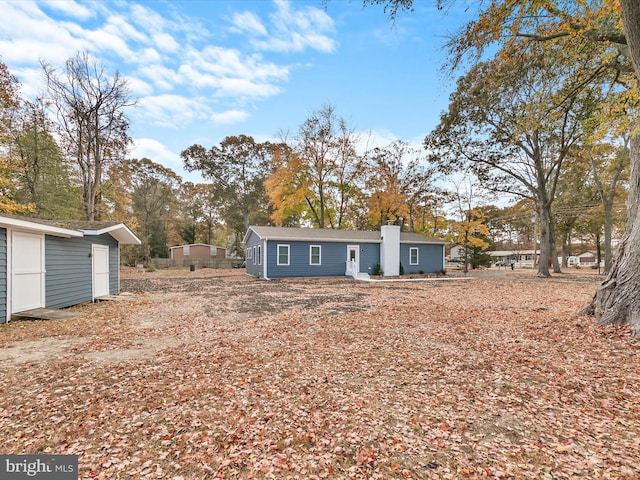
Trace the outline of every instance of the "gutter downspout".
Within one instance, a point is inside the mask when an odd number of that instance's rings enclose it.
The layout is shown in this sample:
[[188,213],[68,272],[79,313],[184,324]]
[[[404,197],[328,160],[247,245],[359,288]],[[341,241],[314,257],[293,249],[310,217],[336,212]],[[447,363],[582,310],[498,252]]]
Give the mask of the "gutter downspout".
[[267,275],[268,271],[267,264],[267,257],[268,259],[267,250],[267,246],[268,240],[266,237],[263,241],[263,251],[262,255],[263,263],[263,278],[266,280],[270,280]]

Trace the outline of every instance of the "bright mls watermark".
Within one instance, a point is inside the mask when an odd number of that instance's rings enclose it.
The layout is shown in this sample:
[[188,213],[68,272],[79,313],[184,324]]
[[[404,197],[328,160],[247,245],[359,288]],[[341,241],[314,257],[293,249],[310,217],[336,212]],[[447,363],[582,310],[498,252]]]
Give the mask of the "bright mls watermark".
[[78,480],[78,455],[0,455],[0,479],[5,480],[28,480],[32,479],[61,480]]

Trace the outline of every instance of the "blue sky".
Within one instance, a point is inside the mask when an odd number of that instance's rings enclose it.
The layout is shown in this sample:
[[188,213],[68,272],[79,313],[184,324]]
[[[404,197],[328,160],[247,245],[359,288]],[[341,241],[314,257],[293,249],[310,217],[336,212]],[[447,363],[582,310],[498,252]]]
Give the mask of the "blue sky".
[[277,139],[279,130],[293,134],[311,112],[331,103],[364,140],[371,138],[377,146],[399,139],[419,145],[426,134],[437,124],[440,112],[446,109],[455,81],[441,74],[446,38],[470,19],[471,12],[451,9],[446,14],[436,9],[435,1],[416,1],[416,12],[401,14],[393,25],[379,6],[362,6],[361,0],[291,0],[226,1],[222,0],[130,1],[0,1],[0,56],[22,83],[22,95],[33,98],[43,88],[40,58],[58,67],[78,51],[85,51],[103,62],[109,72],[118,71],[128,79],[133,95],[139,99],[139,105],[129,113],[134,144],[130,158],[147,157],[172,169],[186,180],[198,181],[198,176],[184,171],[178,153],[196,142],[208,148],[230,135],[248,134],[260,141]]

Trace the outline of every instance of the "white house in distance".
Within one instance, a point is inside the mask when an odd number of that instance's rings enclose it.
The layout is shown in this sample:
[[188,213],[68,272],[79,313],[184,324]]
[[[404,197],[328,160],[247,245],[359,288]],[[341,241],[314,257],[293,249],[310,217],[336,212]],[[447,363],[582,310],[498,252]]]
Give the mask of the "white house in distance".
[[[492,257],[492,266],[498,267],[503,266],[509,266],[513,263],[515,268],[535,268],[540,260],[540,250],[522,250],[499,250],[486,252]],[[588,251],[576,256],[568,256],[567,267],[586,267],[593,268],[597,267],[597,255],[595,252]],[[460,246],[453,246],[450,250],[450,262],[464,262],[464,247]],[[559,263],[562,264],[562,256],[558,258]]]
[[[536,251],[532,250],[498,250],[494,251],[487,251],[486,253],[492,257],[492,266],[509,266],[512,262],[516,268],[534,268],[534,258],[539,259],[539,250]],[[450,261],[454,263],[464,262],[464,246],[453,246],[450,250]]]

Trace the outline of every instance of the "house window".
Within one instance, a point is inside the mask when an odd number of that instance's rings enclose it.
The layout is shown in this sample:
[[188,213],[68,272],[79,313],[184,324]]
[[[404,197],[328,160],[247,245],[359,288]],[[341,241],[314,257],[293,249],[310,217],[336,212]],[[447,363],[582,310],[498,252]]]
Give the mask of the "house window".
[[215,257],[217,256],[217,247],[213,246],[211,246],[210,249],[210,256]]
[[321,246],[319,245],[311,245],[310,248],[310,259],[309,261],[310,265],[321,265]]
[[249,248],[247,248],[247,252],[246,256],[247,259],[251,259],[252,257],[252,250],[249,246]]
[[183,247],[183,256],[186,257],[190,255],[190,246],[188,245],[184,246]]
[[261,245],[258,245],[257,248],[257,261],[258,265],[261,265]]
[[418,265],[419,261],[418,252],[418,248],[416,247],[411,247],[410,250],[410,262],[409,260],[410,265]]
[[257,256],[256,253],[256,246],[254,246],[253,249],[253,264],[256,265]]
[[277,244],[277,265],[285,266],[289,266],[289,244]]

